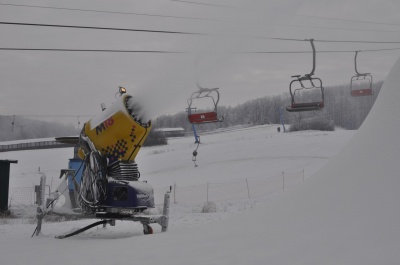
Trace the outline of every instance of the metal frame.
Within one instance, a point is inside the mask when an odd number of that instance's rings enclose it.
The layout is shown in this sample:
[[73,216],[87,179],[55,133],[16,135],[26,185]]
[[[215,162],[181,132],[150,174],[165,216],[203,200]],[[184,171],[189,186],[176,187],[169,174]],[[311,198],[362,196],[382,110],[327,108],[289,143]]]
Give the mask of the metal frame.
[[[316,52],[315,47],[313,43],[314,39],[310,39],[310,41],[313,53],[313,64],[311,72],[302,76],[300,75],[295,75],[291,77],[296,79],[291,81],[289,86],[289,90],[291,97],[291,105],[285,109],[289,112],[297,112],[306,111],[321,110],[324,106],[324,90],[321,79],[316,77],[312,77],[314,74],[316,66]],[[311,102],[299,103],[295,101],[296,93],[297,91],[305,89],[313,89],[318,87],[321,91],[321,101]],[[307,81],[311,86],[305,86],[303,81]],[[295,83],[298,86],[294,86]],[[314,83],[317,82],[317,85]]]
[[[188,103],[188,107],[187,109],[189,121],[193,124],[212,123],[217,122],[221,122],[223,121],[223,117],[217,117],[217,108],[220,97],[220,95],[218,89],[220,88],[206,88],[200,87],[197,83],[197,88],[198,86],[199,90],[192,93],[190,97],[187,101]],[[192,111],[196,109],[192,107],[193,100],[201,99],[205,99],[203,98],[211,98],[213,103],[214,107],[213,111],[193,114]],[[191,114],[192,115],[204,115],[205,119],[202,121],[195,122],[190,119]],[[214,119],[207,119],[206,116],[210,114],[213,114]]]
[[[362,96],[370,96],[374,94],[373,91],[372,87],[373,79],[371,74],[369,73],[359,73],[357,67],[357,58],[359,50],[355,52],[354,62],[356,75],[352,76],[350,83],[350,92],[351,96],[355,97]],[[353,83],[359,80],[366,80],[368,83],[368,87],[364,89],[353,89]]]
[[[72,233],[56,236],[56,238],[63,239],[80,233],[100,224],[106,225],[107,224],[114,226],[116,220],[124,220],[136,222],[140,222],[143,226],[144,234],[151,234],[153,229],[148,225],[157,223],[162,227],[162,232],[166,232],[168,228],[169,218],[169,214],[170,196],[171,190],[166,192],[164,196],[163,212],[162,215],[147,215],[143,213],[148,207],[126,208],[109,207],[98,205],[98,211],[91,215],[85,214],[81,212],[75,212],[71,211],[71,213],[59,212],[58,213],[55,207],[55,203],[62,194],[58,191],[63,190],[60,187],[45,200],[45,194],[44,190],[46,181],[46,177],[43,172],[40,181],[40,185],[37,186],[37,206],[37,226],[33,235],[39,235],[41,231],[43,218],[47,215],[63,216],[68,217],[72,217],[80,219],[92,219],[103,220],[92,224],[77,231]],[[66,183],[67,175],[65,174],[62,183],[59,185],[67,185]]]

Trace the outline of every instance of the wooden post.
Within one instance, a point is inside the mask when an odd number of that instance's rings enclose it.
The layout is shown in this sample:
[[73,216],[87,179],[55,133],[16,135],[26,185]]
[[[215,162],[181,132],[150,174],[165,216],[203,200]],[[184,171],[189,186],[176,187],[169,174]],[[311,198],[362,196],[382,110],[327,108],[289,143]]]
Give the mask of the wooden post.
[[176,198],[176,190],[177,186],[175,181],[174,183],[174,204],[176,204],[177,203]]
[[248,180],[246,177],[246,181],[248,193],[249,200],[250,199],[250,195],[249,188]]
[[207,202],[206,200],[207,204],[209,200],[209,184],[207,181]]

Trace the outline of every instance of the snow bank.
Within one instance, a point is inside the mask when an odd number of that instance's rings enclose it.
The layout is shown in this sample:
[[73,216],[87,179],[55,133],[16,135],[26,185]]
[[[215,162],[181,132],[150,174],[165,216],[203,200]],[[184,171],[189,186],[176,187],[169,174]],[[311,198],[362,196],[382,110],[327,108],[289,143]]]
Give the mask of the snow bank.
[[[119,240],[107,240],[99,233],[92,233],[93,237],[83,236],[62,240],[54,239],[51,235],[28,239],[26,235],[33,231],[35,225],[26,225],[18,228],[25,233],[19,233],[13,237],[9,237],[5,230],[0,230],[6,237],[0,249],[0,258],[3,264],[49,264],[55,262],[85,264],[124,264],[131,262],[146,264],[202,264],[272,264],[276,265],[301,264],[322,264],[326,265],[349,264],[355,265],[398,264],[400,260],[400,212],[397,207],[400,200],[400,179],[398,175],[400,171],[400,144],[398,130],[400,126],[399,104],[396,103],[400,98],[400,60],[398,60],[388,77],[373,108],[364,123],[347,146],[334,158],[298,188],[282,194],[262,205],[220,222],[214,222],[194,228],[173,226],[168,233],[159,233],[149,236],[134,236],[127,232],[127,238],[121,238],[121,234],[114,235]],[[296,150],[298,156],[302,152],[307,156],[310,149]],[[53,229],[61,224],[47,224]],[[202,165],[211,165],[205,160]]]

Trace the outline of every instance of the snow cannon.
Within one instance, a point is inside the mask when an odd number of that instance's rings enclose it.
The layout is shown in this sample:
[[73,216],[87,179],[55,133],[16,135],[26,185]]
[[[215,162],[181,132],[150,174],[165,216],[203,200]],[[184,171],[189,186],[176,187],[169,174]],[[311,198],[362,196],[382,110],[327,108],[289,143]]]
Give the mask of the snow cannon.
[[[144,234],[151,234],[153,230],[150,224],[156,223],[161,225],[163,233],[167,230],[169,210],[170,190],[165,193],[163,213],[159,215],[148,215],[146,210],[155,207],[153,187],[146,181],[139,181],[140,175],[135,159],[151,129],[151,121],[147,119],[139,101],[132,96],[125,93],[125,88],[120,87],[119,96],[111,106],[106,109],[102,103],[102,112],[96,117],[85,123],[78,140],[79,146],[78,154],[82,161],[79,170],[69,169],[60,171],[64,182],[55,192],[51,193],[46,202],[38,207],[38,224],[36,232],[40,232],[41,222],[45,214],[58,212],[53,203],[57,201],[60,195],[64,195],[67,201],[75,201],[78,206],[77,210],[71,208],[73,217],[91,218],[103,220],[79,230],[79,233],[100,224],[106,224],[115,225],[115,220],[128,220],[142,222]],[[60,194],[59,191],[68,190],[66,187],[74,185],[73,198],[67,198],[68,194]],[[39,190],[44,194],[45,188],[45,177]],[[64,238],[77,234],[74,232],[57,238]],[[79,181],[77,174],[83,168]],[[64,208],[62,215],[67,215]]]
[[[126,161],[134,161],[135,158],[147,136],[151,129],[151,121],[144,121],[140,112],[143,110],[134,101],[132,96],[126,94],[123,95],[114,102],[110,108],[105,108],[98,117],[96,117],[88,121],[83,127],[82,136],[90,139],[96,149],[100,151],[100,153],[108,159],[110,164],[119,160]],[[83,157],[82,151],[80,155],[82,159]]]
[[93,213],[97,211],[97,206],[101,205],[101,209],[112,208],[127,208],[154,207],[153,188],[146,182],[138,182],[140,175],[137,165],[134,160],[149,132],[151,128],[151,120],[144,120],[143,109],[135,99],[130,95],[125,94],[125,90],[120,89],[119,96],[115,102],[107,109],[102,103],[102,112],[96,117],[84,124],[80,137],[80,155],[86,164],[81,182],[80,200],[78,200],[86,213]]

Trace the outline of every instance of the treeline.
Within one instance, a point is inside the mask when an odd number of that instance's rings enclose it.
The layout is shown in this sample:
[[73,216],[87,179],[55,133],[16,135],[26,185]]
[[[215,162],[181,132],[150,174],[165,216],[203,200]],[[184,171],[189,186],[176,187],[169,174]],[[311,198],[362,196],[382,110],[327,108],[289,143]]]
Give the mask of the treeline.
[[0,116],[0,141],[6,141],[26,139],[44,138],[65,136],[69,136],[78,135],[78,129],[71,125],[64,125],[59,123],[42,121],[24,118],[19,116],[14,120],[14,116]]
[[[383,82],[381,81],[373,84],[374,96],[356,97],[351,97],[349,85],[326,87],[324,93],[325,108],[319,111],[295,112],[288,112],[284,109],[291,104],[291,98],[289,93],[275,96],[268,96],[251,100],[233,107],[229,106],[218,106],[218,115],[224,118],[224,122],[208,124],[204,124],[196,127],[198,131],[205,130],[211,130],[220,128],[246,124],[253,125],[276,124],[281,123],[281,115],[286,125],[306,122],[317,117],[330,123],[348,129],[358,129],[368,114],[376,99],[382,86]],[[181,127],[188,131],[191,131],[191,125],[188,121],[186,112],[183,111],[173,115],[164,115],[157,118],[153,123],[156,128],[168,128]],[[321,91],[314,91],[310,94],[305,96],[311,99],[320,96]],[[303,99],[307,102],[307,98]]]
[[[348,129],[358,129],[368,114],[374,103],[384,82],[381,81],[373,84],[374,95],[363,97],[350,97],[349,85],[327,87],[324,89],[325,107],[322,111],[317,111],[293,113],[286,112],[285,108],[290,105],[290,94],[286,93],[281,95],[265,97],[251,100],[233,107],[231,106],[218,106],[218,115],[224,118],[223,122],[202,125],[197,127],[197,131],[204,131],[240,125],[253,125],[276,124],[281,123],[280,112],[285,124],[299,125],[303,125],[312,119],[319,118],[330,124]],[[0,141],[54,137],[77,135],[80,133],[75,126],[58,123],[41,121],[18,117],[13,125],[14,116],[0,116]],[[173,115],[165,115],[159,117],[153,121],[154,128],[168,128],[181,127],[188,131],[191,131],[191,124],[188,122],[187,113],[183,111]],[[165,140],[156,135],[150,135],[147,145],[159,144],[158,140],[165,144]],[[311,94],[307,96],[314,99],[316,94]]]

